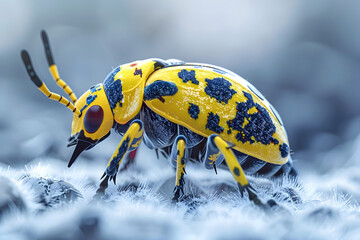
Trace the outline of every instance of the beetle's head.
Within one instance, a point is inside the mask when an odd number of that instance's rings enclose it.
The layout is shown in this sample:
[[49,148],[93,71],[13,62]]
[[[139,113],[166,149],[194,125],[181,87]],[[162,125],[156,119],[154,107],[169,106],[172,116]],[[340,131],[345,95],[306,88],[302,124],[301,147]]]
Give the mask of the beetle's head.
[[44,83],[40,80],[35,71],[31,62],[30,56],[26,50],[21,51],[21,56],[27,71],[30,78],[40,91],[50,99],[60,102],[73,112],[72,131],[68,146],[76,145],[75,149],[69,162],[68,167],[72,165],[80,153],[91,148],[104,139],[109,135],[114,122],[114,116],[117,116],[116,121],[121,124],[125,124],[137,115],[143,103],[143,96],[145,81],[152,72],[168,64],[161,59],[151,59],[123,65],[113,70],[103,83],[92,87],[78,99],[70,88],[60,77],[52,55],[48,38],[46,32],[42,30],[41,35],[46,56],[51,74],[56,82],[69,96],[71,101],[60,95],[50,91]]
[[68,167],[72,165],[81,152],[91,148],[104,139],[109,136],[113,123],[113,115],[106,95],[102,83],[92,87],[78,99],[76,97],[71,89],[60,77],[52,55],[48,38],[46,32],[42,30],[41,35],[50,71],[52,76],[56,82],[69,96],[71,101],[66,98],[56,93],[50,91],[45,84],[45,83],[40,80],[35,71],[31,61],[30,56],[26,50],[21,51],[21,56],[29,76],[33,82],[42,93],[50,99],[57,101],[64,105],[73,112],[72,131],[68,146],[76,145],[75,149],[69,162]]
[[80,110],[80,115],[74,113],[73,118],[71,135],[68,146],[77,145],[69,162],[68,167],[72,165],[80,153],[91,148],[104,139],[109,136],[113,123],[113,115],[102,84],[99,84],[92,87],[81,96],[76,102],[75,107]]

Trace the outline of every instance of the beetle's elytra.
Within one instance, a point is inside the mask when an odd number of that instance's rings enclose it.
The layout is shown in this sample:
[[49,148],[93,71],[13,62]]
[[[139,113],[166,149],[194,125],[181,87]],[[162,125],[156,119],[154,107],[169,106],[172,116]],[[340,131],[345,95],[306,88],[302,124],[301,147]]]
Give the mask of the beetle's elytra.
[[245,174],[256,174],[267,177],[286,175],[296,176],[297,173],[292,164],[287,136],[279,115],[273,107],[254,86],[236,74],[223,68],[206,64],[188,63],[176,60],[149,59],[122,65],[116,68],[105,78],[104,82],[92,87],[78,99],[67,84],[61,80],[54,62],[46,32],[42,31],[42,37],[51,75],[70,97],[72,102],[57,94],[49,91],[45,84],[36,75],[28,53],[24,49],[21,54],[29,76],[42,93],[51,99],[56,100],[68,107],[73,113],[72,131],[68,146],[77,145],[69,162],[69,168],[82,151],[90,149],[109,135],[112,128],[123,137],[108,164],[103,176],[103,180],[97,193],[101,195],[105,190],[109,180],[115,181],[119,166],[125,155],[134,160],[137,147],[142,141],[148,147],[162,153],[176,169],[176,180],[173,200],[177,201],[183,193],[185,167],[188,160],[203,162],[206,168],[216,170],[220,166],[227,167],[231,172],[242,194],[246,189],[251,200],[258,205],[265,206],[258,198],[255,192],[246,179]]

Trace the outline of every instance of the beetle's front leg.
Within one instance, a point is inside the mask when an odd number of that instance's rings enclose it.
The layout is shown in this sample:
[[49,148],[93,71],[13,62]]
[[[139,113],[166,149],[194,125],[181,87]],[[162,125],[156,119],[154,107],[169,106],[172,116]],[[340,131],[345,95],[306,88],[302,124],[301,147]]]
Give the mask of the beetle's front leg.
[[121,141],[116,150],[112,156],[102,177],[103,181],[101,182],[100,186],[97,191],[96,195],[103,195],[108,185],[108,181],[113,180],[116,185],[116,175],[118,171],[120,165],[123,158],[128,151],[134,151],[140,144],[142,140],[143,136],[143,125],[141,120],[136,119],[132,122],[130,126],[124,135]]
[[124,135],[118,147],[112,156],[108,164],[103,176],[109,176],[109,180],[113,180],[116,185],[116,175],[122,160],[125,155],[128,151],[132,151],[136,149],[140,144],[142,140],[143,134],[143,125],[141,121],[137,119],[132,122],[129,128]]
[[172,199],[174,202],[178,201],[180,197],[184,194],[183,190],[185,182],[184,178],[186,161],[185,153],[186,143],[186,138],[182,135],[180,135],[175,139],[171,153],[171,162],[174,167],[176,167],[176,178],[174,191],[174,195]]

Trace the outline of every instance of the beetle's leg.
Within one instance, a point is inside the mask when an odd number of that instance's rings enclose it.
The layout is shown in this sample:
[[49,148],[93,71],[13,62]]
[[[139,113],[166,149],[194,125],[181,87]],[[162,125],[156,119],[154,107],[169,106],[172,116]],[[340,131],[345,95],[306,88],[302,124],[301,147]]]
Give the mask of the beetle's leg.
[[118,147],[112,156],[108,164],[103,176],[109,176],[109,180],[114,180],[114,183],[116,183],[116,176],[118,169],[125,154],[129,151],[133,151],[140,145],[143,135],[143,125],[141,121],[137,119],[132,122],[129,128],[124,135]]
[[185,155],[186,143],[186,139],[183,135],[179,135],[175,140],[175,141],[172,148],[171,155],[171,162],[173,166],[176,166],[176,178],[174,191],[174,195],[172,199],[172,201],[178,201],[180,197],[184,194],[183,188],[185,183],[184,177],[185,171],[186,158]]
[[143,136],[143,125],[141,120],[136,119],[132,122],[130,126],[124,135],[118,147],[111,158],[103,175],[101,178],[103,180],[100,184],[93,199],[97,199],[104,195],[105,191],[108,186],[108,181],[113,180],[116,185],[116,175],[122,160],[125,155],[128,151],[135,151],[140,144]]
[[213,137],[209,137],[211,142],[212,141],[214,142],[213,143],[220,151],[224,157],[228,167],[236,181],[238,185],[241,195],[246,191],[248,192],[249,198],[252,201],[257,205],[261,207],[266,207],[266,205],[261,202],[257,195],[255,191],[249,183],[240,165],[231,149],[233,146],[224,140],[220,137],[220,136],[216,135]]

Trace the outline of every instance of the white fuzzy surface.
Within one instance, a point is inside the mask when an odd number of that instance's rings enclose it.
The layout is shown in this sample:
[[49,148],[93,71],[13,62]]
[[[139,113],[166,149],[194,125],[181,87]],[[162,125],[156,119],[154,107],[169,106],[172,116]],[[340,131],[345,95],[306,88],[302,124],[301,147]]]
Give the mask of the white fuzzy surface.
[[[0,180],[4,176],[14,188],[13,194],[18,194],[26,203],[26,212],[14,208],[0,218],[0,239],[208,239],[360,239],[360,99],[359,62],[360,56],[359,1],[312,0],[288,1],[89,1],[30,1],[26,0],[12,1],[0,0],[0,51],[0,97]],[[191,192],[197,195],[191,206],[188,202],[170,204],[174,172],[166,161],[157,161],[154,154],[143,149],[135,166],[118,175],[116,188],[111,182],[105,200],[95,203],[92,200],[108,160],[119,142],[119,136],[113,135],[90,151],[83,153],[71,169],[65,167],[73,149],[65,148],[70,132],[72,115],[66,108],[46,99],[29,80],[20,58],[20,49],[27,49],[31,54],[34,66],[40,78],[56,93],[64,93],[50,77],[39,34],[41,29],[47,29],[60,74],[78,96],[92,85],[101,82],[112,69],[121,64],[150,57],[177,58],[185,61],[210,63],[230,69],[247,79],[262,92],[281,115],[285,125],[300,175],[301,187],[285,180],[281,183],[272,183],[263,179],[250,178],[263,201],[274,198],[281,207],[267,212],[259,209],[228,186],[235,186],[229,172],[221,171],[216,175],[200,166],[188,166],[186,180]],[[36,201],[37,192],[22,180],[24,175],[67,181],[80,191],[83,197],[73,204],[60,204],[44,210],[44,206]],[[296,204],[287,201],[283,193],[287,188],[295,190],[303,202]],[[123,191],[124,186],[141,184],[137,191]],[[7,197],[0,194],[0,203]],[[221,184],[228,188],[221,192]],[[6,188],[0,184],[0,193]]]
[[[274,183],[265,179],[249,178],[263,201],[274,198],[279,205],[267,212],[255,206],[232,189],[233,183],[230,173],[220,169],[218,176],[200,166],[189,164],[186,177],[188,189],[186,194],[195,196],[191,201],[172,204],[170,200],[174,173],[165,161],[155,159],[154,155],[143,148],[135,165],[118,175],[117,187],[111,183],[103,200],[96,202],[92,200],[105,164],[96,162],[87,163],[85,159],[80,158],[72,169],[67,169],[65,163],[56,159],[45,158],[33,160],[23,169],[1,167],[1,175],[13,179],[26,202],[27,212],[14,211],[2,217],[0,228],[0,239],[330,239],[357,239],[360,234],[360,213],[358,205],[360,198],[360,169],[355,166],[356,158],[348,161],[349,167],[332,171],[322,175],[307,170],[301,177],[300,184],[284,179],[280,182]],[[43,212],[39,212],[40,206],[35,200],[33,191],[20,180],[23,175],[68,181],[84,196],[73,204],[64,204],[50,208]],[[287,188],[294,189],[301,198],[301,203],[294,203],[285,199],[281,194],[273,197],[275,193],[280,193]],[[99,223],[91,231],[85,230],[79,225],[92,225],[95,220]],[[123,189],[130,184],[140,185],[136,191]],[[220,191],[219,184],[230,186],[230,191]]]

